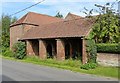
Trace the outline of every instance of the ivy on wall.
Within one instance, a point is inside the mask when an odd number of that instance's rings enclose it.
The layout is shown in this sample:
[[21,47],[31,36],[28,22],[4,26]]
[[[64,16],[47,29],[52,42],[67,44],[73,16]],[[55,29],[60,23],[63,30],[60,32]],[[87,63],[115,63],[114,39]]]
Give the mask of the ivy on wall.
[[91,39],[87,39],[86,42],[86,48],[88,59],[88,63],[92,63],[90,62],[95,63],[96,63],[97,54],[97,50],[96,46],[95,41]]

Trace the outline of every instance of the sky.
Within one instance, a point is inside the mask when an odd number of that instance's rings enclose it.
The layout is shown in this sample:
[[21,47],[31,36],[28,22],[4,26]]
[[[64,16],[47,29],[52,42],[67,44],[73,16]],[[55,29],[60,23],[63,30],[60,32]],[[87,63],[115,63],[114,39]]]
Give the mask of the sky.
[[[64,17],[70,12],[74,14],[79,15],[84,17],[86,15],[82,12],[84,11],[84,7],[85,7],[90,10],[93,9],[99,9],[93,5],[95,4],[106,5],[104,4],[108,2],[112,3],[116,1],[117,0],[46,0],[41,3],[20,13],[14,15],[11,17],[15,17],[14,16],[18,18],[22,17],[24,15],[29,12],[34,12],[38,13],[45,14],[52,16],[54,16],[58,13],[56,12],[61,12],[59,13],[63,14]],[[10,15],[15,13],[19,11],[36,3],[40,1],[43,1],[41,0],[1,0],[0,3],[0,14],[4,14],[2,13]],[[117,10],[118,8],[118,4],[115,4],[114,8]],[[93,15],[97,15],[99,13],[95,12],[94,11]]]

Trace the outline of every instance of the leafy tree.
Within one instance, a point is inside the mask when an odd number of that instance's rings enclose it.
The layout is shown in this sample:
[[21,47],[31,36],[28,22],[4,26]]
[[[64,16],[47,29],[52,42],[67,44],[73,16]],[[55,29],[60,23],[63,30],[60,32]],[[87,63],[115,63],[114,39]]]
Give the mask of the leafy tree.
[[91,37],[94,38],[97,43],[118,43],[120,40],[119,41],[120,35],[120,30],[119,21],[118,23],[119,18],[115,10],[114,8],[113,10],[113,5],[115,4],[106,3],[105,6],[103,6],[95,4],[95,6],[99,8],[99,10],[97,11],[99,14],[99,15],[94,17],[96,20],[96,22],[93,27],[93,31],[91,33]]
[[[96,24],[98,25],[94,25],[98,28],[99,28],[100,32],[99,31],[100,35],[97,37],[102,40],[97,41],[97,42],[110,43],[112,43],[119,42],[120,32],[120,28],[118,20],[119,19],[118,16],[115,11],[112,7],[113,4],[110,5],[110,3],[106,3],[106,4],[107,5],[103,6],[94,5],[101,8],[100,17],[99,15],[98,20]],[[95,28],[93,28],[93,31],[95,31]],[[97,32],[96,34],[98,35]]]
[[[14,18],[16,17],[12,18],[8,15],[5,15],[3,14],[0,20],[1,24],[0,28],[2,31],[0,36],[2,41],[1,40],[2,45],[1,43],[3,49],[7,48],[8,46],[9,48],[10,38],[10,30],[9,32],[10,28],[10,24],[16,21],[18,19]],[[4,49],[3,51],[5,51]]]
[[4,14],[2,17],[2,38],[1,36],[2,40],[2,46],[7,47],[9,47],[9,27],[11,22],[11,18],[7,15],[5,16]]
[[58,12],[55,17],[62,18],[64,17],[62,16],[64,15],[60,14],[60,12]]

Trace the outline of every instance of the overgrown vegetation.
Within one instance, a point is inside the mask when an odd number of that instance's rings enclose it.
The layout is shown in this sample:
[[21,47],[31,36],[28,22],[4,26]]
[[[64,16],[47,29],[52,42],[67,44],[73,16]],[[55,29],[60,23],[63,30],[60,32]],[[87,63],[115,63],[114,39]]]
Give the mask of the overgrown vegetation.
[[[93,29],[91,33],[91,38],[92,38],[94,39],[96,43],[118,43],[120,40],[120,25],[118,21],[119,20],[119,16],[118,16],[117,12],[113,7],[114,4],[113,3],[109,4],[111,3],[106,3],[105,6],[95,4],[96,7],[100,9],[98,10],[96,10],[92,9],[88,12],[88,9],[85,8],[85,9],[88,13],[87,13],[85,12],[87,16],[87,17],[96,19],[96,21],[93,27]],[[91,16],[94,10],[95,11],[98,13],[100,14],[97,16]]]
[[5,50],[2,54],[3,56],[14,57],[14,55],[13,51],[10,50],[10,48],[5,48]]
[[91,69],[95,69],[97,66],[97,64],[95,63],[87,63],[83,65],[79,68],[87,70]]
[[88,62],[80,67],[80,68],[85,69],[87,70],[96,68],[97,66],[97,60],[96,62],[97,54],[97,50],[94,40],[90,39],[86,39],[86,48],[87,54]]
[[[84,69],[85,69],[89,70],[87,69],[92,69],[93,64],[96,63],[97,53],[97,51],[99,52],[120,53],[120,44],[114,44],[115,43],[119,43],[120,41],[120,28],[118,20],[119,18],[116,10],[114,9],[113,8],[114,3],[110,4],[111,3],[106,3],[105,6],[95,4],[95,6],[99,8],[99,10],[94,10],[95,9],[88,10],[88,9],[84,7],[85,11],[82,12],[86,14],[86,18],[90,18],[96,20],[92,28],[92,30],[87,38],[88,39],[87,42],[86,48],[88,57],[88,63],[82,66],[80,67]],[[92,16],[92,15],[94,11],[95,11],[100,14],[97,16]],[[108,44],[97,44],[97,50],[96,48],[95,42],[96,42],[97,43],[110,43]],[[94,41],[91,40],[93,39],[96,41],[94,42]],[[94,68],[97,66],[93,67]],[[112,44],[110,44],[111,42]]]
[[28,58],[28,55],[26,59],[25,57],[25,60],[34,62],[34,61],[38,63],[46,64],[51,65],[49,64],[54,65],[56,65],[63,66],[77,68],[75,67],[80,67],[81,63],[82,64],[80,60],[74,60],[70,59],[62,61],[57,60],[55,59],[51,59],[51,58],[43,60],[36,56],[30,56],[32,57],[29,56]]
[[9,15],[4,15],[3,13],[2,18],[0,18],[0,26],[1,32],[0,36],[1,40],[0,42],[2,46],[1,45],[2,50],[1,48],[3,54],[6,50],[7,52],[10,44],[10,24],[11,24],[17,20],[16,17],[11,18]]
[[101,52],[110,53],[119,53],[120,55],[120,43],[116,43],[112,44],[108,43],[99,43],[101,44],[96,44],[97,48],[97,52]]
[[18,42],[13,45],[12,49],[14,53],[14,57],[18,59],[23,59],[26,55],[26,46],[25,42],[18,41]]
[[96,63],[97,54],[97,50],[94,40],[86,40],[86,48],[88,59],[88,63]]

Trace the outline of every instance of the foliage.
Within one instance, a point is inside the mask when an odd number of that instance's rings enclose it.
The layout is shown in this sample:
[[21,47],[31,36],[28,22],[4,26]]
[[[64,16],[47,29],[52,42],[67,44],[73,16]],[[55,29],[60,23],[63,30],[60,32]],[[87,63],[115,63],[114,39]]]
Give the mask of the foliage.
[[9,31],[9,27],[11,22],[11,18],[8,16],[4,16],[3,14],[2,19],[2,45],[6,47],[9,47],[9,33],[10,35]]
[[119,15],[118,17],[117,13],[113,7],[114,4],[106,3],[105,6],[95,4],[95,6],[99,8],[99,10],[95,10],[95,9],[89,11],[91,12],[87,14],[86,13],[87,17],[91,17],[91,16],[92,12],[95,11],[100,14],[97,16],[92,17],[93,18],[96,20],[95,25],[94,23],[93,29],[91,33],[91,37],[96,41],[94,42],[101,43],[118,43],[120,40],[120,28],[118,20],[119,22]]
[[118,25],[118,17],[114,15],[110,14],[111,15],[107,14],[104,14],[106,15],[101,15],[96,23],[93,27],[93,33],[91,34],[95,35],[93,37],[97,43],[116,43],[114,42],[118,43],[119,42],[120,32],[120,27]]
[[96,63],[97,54],[97,50],[94,40],[92,40],[88,39],[87,41],[86,39],[86,48],[88,59],[88,63],[92,63],[90,62],[95,63]]
[[5,52],[2,53],[3,56],[6,56],[13,57],[14,55],[13,51],[8,48],[5,48]]
[[3,52],[7,51],[5,49],[9,47],[10,39],[10,24],[16,21],[18,19],[14,18],[16,17],[12,18],[8,15],[4,15],[3,13],[1,20],[0,18],[0,27],[2,35],[1,33],[0,38],[1,36],[1,41],[0,42],[2,46],[1,45],[2,49],[2,53]]
[[58,12],[55,17],[62,18],[64,17],[62,16],[64,15],[60,14],[60,12]]
[[26,47],[25,42],[18,41],[18,42],[14,44],[12,50],[13,48],[14,55],[15,53],[14,57],[18,59],[23,59],[26,55]]
[[59,61],[55,59],[51,59],[51,58],[43,60],[36,56],[28,56],[30,57],[26,56],[28,57],[24,59],[31,61],[32,63],[32,61],[44,64],[48,64],[48,63],[52,65],[56,65],[63,66],[72,67],[77,68],[75,67],[80,67],[81,63],[82,64],[80,60],[74,60],[70,59],[62,61]]
[[116,44],[118,43],[114,44],[113,42],[113,44],[107,43],[108,44],[104,43],[99,43],[101,44],[96,44],[97,48],[97,52],[101,52],[110,53],[120,53],[120,43]]
[[95,69],[97,66],[97,64],[95,63],[87,63],[83,65],[79,68],[87,70],[91,69]]

